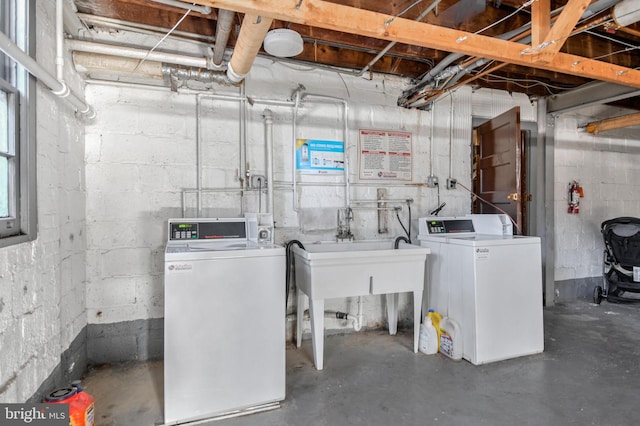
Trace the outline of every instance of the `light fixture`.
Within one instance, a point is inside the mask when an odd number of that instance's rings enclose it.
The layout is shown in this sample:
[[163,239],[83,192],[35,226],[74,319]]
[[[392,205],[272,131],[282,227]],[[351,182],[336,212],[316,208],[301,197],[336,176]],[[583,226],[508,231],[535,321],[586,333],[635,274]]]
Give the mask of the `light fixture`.
[[270,30],[266,35],[263,43],[264,49],[270,55],[277,57],[292,57],[300,54],[303,50],[303,40],[299,33],[293,30],[281,28],[279,29]]

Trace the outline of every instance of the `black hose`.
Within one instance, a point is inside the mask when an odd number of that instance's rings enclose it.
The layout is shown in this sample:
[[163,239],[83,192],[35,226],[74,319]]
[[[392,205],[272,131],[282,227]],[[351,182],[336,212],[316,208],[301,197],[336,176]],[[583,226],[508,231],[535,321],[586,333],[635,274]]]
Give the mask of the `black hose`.
[[409,230],[405,227],[401,220],[399,216],[399,212],[400,211],[396,210],[396,216],[407,237],[409,241],[407,242],[411,243],[411,218],[412,220],[411,211],[411,207],[409,203],[407,203],[408,208],[409,220]]
[[394,249],[398,249],[400,241],[403,241],[409,244],[411,244],[411,241],[407,238],[403,236],[400,236],[396,238],[394,244]]
[[304,245],[298,240],[292,240],[287,242],[285,247],[286,249],[286,276],[285,305],[285,311],[286,311],[289,295],[290,285],[291,279],[290,274],[291,276],[291,265],[293,257],[291,255],[291,248],[294,244],[299,246],[301,249],[305,250]]

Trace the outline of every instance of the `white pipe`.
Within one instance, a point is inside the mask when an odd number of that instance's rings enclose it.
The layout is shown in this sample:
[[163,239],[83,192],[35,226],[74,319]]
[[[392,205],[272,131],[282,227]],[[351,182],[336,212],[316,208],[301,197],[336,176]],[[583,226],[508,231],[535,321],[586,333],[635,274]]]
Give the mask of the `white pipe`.
[[[93,15],[81,13],[78,13],[74,15],[81,23],[86,22],[123,30],[138,32],[144,34],[158,35],[158,33],[164,35],[171,29],[169,28],[150,25]],[[175,30],[171,33],[170,37],[174,36],[183,38],[184,37],[191,39],[204,40],[206,43],[190,40],[191,43],[196,43],[210,45],[210,43],[215,42],[215,37],[203,35],[185,31]]]
[[[23,66],[26,70],[49,88],[54,94],[59,93],[64,93],[64,89],[65,85],[62,84],[45,69],[10,40],[4,33],[0,32],[0,50],[15,61]],[[96,116],[95,111],[82,100],[72,93],[67,93],[69,94],[65,97],[78,112],[85,115],[88,119],[92,119]]]
[[202,157],[201,152],[202,148],[201,139],[201,112],[200,93],[196,97],[196,157],[197,199],[197,217],[202,217]]
[[[243,187],[247,188],[250,186],[249,165],[247,165],[247,109],[246,94],[245,90],[246,88],[244,79],[240,85],[240,101],[239,106],[240,124],[240,139],[239,156],[240,168],[239,172],[241,177],[241,182],[244,182]],[[241,206],[241,211],[244,211],[243,206]]]
[[613,11],[613,18],[617,25],[624,27],[631,25],[640,20],[640,0],[624,0],[614,6]]
[[56,35],[56,56],[55,60],[56,68],[56,77],[62,86],[62,88],[58,91],[53,91],[54,94],[60,97],[67,97],[71,91],[66,84],[64,78],[64,61],[63,54],[64,32],[64,21],[63,17],[64,13],[64,9],[63,0],[56,0],[56,19],[55,21],[56,25],[55,29]]
[[212,10],[210,6],[201,6],[193,4],[184,3],[180,1],[174,0],[151,0],[154,2],[166,5],[193,11],[206,15],[210,14]]
[[293,134],[292,147],[292,178],[293,192],[292,196],[293,200],[293,212],[299,212],[298,202],[296,166],[296,156],[297,134],[297,122],[298,112],[300,104],[300,86],[295,92],[294,100],[293,121],[293,126],[292,130]]
[[274,202],[273,195],[273,118],[272,111],[266,108],[264,112],[265,126],[265,145],[266,167],[267,193],[267,213],[271,213],[273,216],[273,206]]
[[207,58],[182,55],[156,51],[150,52],[146,50],[115,45],[77,40],[67,40],[67,43],[71,50],[115,56],[119,56],[137,59],[146,59],[152,61],[165,62],[192,67],[211,69],[217,69]]
[[63,0],[56,0],[56,57],[55,61],[56,65],[56,77],[64,86],[64,77],[63,73],[64,69],[63,48],[64,34],[64,17],[64,11]]
[[66,0],[63,6],[64,22],[64,26],[66,29],[67,33],[73,36],[79,36],[84,33],[88,32],[88,28],[86,26],[79,18],[77,14],[77,8],[75,4],[72,0]]
[[351,203],[350,198],[349,159],[348,150],[349,150],[348,137],[348,104],[346,100],[339,98],[325,95],[311,94],[304,94],[303,99],[311,98],[315,98],[333,103],[342,103],[343,107],[343,139],[345,151],[344,154],[344,166],[345,208],[349,208]]

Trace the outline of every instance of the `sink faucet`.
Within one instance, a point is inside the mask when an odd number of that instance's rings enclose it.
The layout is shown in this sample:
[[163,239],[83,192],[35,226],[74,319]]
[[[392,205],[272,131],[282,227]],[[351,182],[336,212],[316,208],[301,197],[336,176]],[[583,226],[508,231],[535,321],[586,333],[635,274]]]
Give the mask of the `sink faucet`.
[[353,219],[353,213],[352,208],[348,207],[343,209],[338,209],[337,216],[337,233],[336,238],[338,242],[347,240],[348,241],[353,241],[353,235],[350,229],[350,223]]

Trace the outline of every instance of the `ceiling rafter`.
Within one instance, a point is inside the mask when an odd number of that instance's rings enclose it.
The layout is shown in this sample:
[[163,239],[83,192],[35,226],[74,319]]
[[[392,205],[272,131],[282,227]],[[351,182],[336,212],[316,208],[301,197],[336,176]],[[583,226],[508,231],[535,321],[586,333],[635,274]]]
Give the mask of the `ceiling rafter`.
[[[635,87],[640,87],[640,71],[621,66],[575,55],[559,52],[547,63],[537,62],[533,55],[522,54],[525,48],[522,44],[416,21],[321,0],[194,0],[198,4],[232,10],[237,12],[256,14],[275,19],[306,25],[423,47],[481,57],[523,66],[542,69]],[[568,20],[581,12],[566,14]],[[589,5],[587,0],[573,0],[585,4]]]
[[[533,59],[539,62],[548,63],[559,52],[562,46],[573,30],[586,9],[590,4],[592,0],[569,0],[567,4],[554,24],[549,31],[550,14],[550,10],[546,10],[547,5],[543,8],[538,8],[532,7],[532,13],[545,14],[545,16],[536,17],[532,15],[532,34],[538,34],[538,39],[543,33],[547,33],[539,44],[532,40]],[[537,4],[537,1],[532,4]]]

